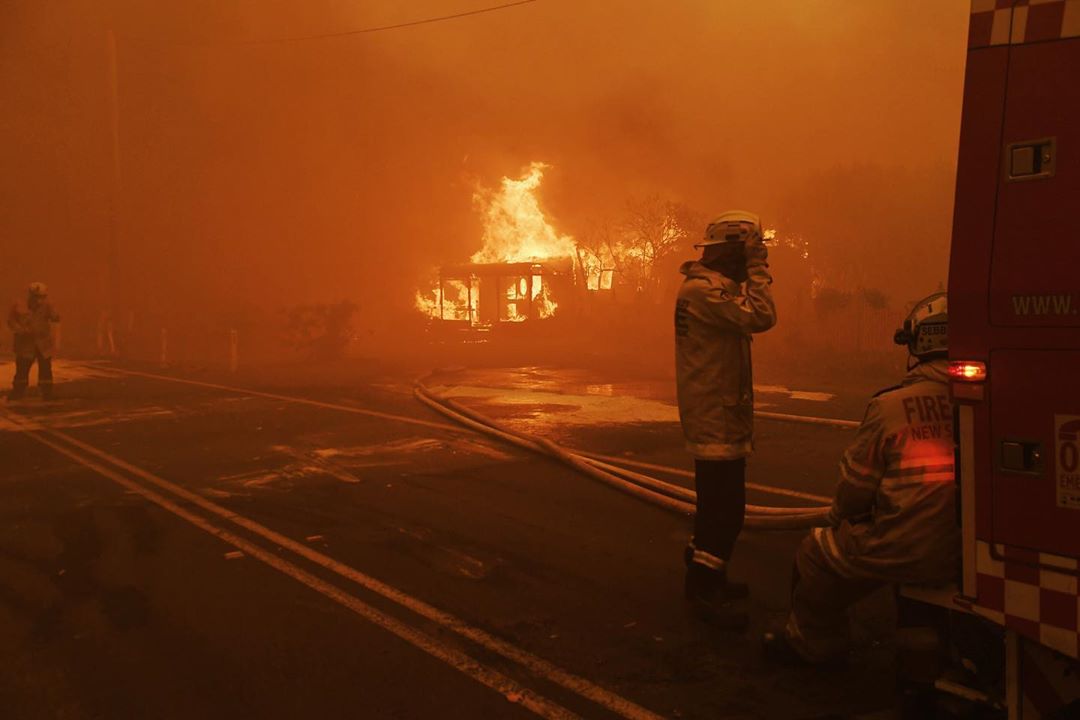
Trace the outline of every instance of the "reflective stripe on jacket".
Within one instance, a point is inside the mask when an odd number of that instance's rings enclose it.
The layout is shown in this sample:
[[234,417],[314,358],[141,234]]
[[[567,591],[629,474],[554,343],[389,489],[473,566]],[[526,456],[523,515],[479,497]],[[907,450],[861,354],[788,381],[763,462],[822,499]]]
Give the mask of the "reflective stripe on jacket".
[[830,515],[834,528],[817,528],[813,534],[836,571],[847,577],[867,577],[889,582],[934,583],[952,580],[959,562],[959,534],[956,516],[953,422],[947,379],[947,361],[941,360],[917,365],[898,388],[883,393],[872,400],[852,445],[845,452],[839,466],[840,477]]
[[744,294],[739,284],[696,261],[690,261],[679,269],[686,276],[678,294],[675,315],[676,352],[676,373],[680,416],[689,452],[699,459],[737,459],[751,454],[753,431],[753,393],[750,344],[751,334],[767,330],[776,324],[776,313],[770,286],[772,280],[764,264],[748,268],[749,277]]

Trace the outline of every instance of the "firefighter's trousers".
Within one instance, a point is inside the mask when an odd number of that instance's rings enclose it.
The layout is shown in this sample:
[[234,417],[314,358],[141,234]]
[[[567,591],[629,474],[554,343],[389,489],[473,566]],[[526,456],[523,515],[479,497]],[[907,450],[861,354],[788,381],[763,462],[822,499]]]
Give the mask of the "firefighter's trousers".
[[732,555],[738,537],[744,525],[746,498],[745,484],[746,466],[745,458],[730,460],[695,460],[695,484],[697,497],[693,536],[686,552],[686,561],[705,565],[711,569],[723,572]]
[[792,588],[792,606],[785,630],[788,641],[807,661],[821,662],[842,657],[848,651],[849,631],[847,609],[859,600],[885,584],[879,580],[856,576],[853,571],[842,571],[828,558],[813,533],[805,537],[796,554]]
[[38,364],[38,384],[44,397],[50,397],[53,383],[52,364],[52,358],[43,356],[40,352],[35,352],[35,356],[16,356],[16,371],[13,383],[13,397],[20,397],[24,394],[29,383],[29,377],[31,369],[35,362]]

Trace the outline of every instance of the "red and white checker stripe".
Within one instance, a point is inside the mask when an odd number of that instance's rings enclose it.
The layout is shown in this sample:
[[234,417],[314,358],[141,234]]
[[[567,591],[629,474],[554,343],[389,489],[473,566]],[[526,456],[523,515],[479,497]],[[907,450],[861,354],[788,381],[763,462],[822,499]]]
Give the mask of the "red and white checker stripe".
[[[1080,596],[1077,572],[1080,567],[1077,559],[995,544],[992,549],[989,543],[976,541],[977,599],[973,611],[991,620],[1072,658],[1080,658]],[[1050,568],[1061,568],[1061,573]]]
[[969,30],[969,48],[1034,42],[1080,36],[1080,0],[972,0]]

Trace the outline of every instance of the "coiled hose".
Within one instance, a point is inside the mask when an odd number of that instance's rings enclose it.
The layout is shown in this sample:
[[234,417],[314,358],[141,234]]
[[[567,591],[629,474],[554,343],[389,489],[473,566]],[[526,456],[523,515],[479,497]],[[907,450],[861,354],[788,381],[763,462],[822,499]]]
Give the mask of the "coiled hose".
[[[547,439],[514,430],[449,398],[435,394],[421,379],[416,382],[413,392],[417,400],[463,426],[533,452],[554,458],[590,477],[659,507],[685,515],[693,514],[697,495],[693,490],[615,465],[565,448]],[[745,527],[749,529],[772,530],[788,530],[805,529],[825,525],[829,507],[807,507],[795,508],[746,505]]]

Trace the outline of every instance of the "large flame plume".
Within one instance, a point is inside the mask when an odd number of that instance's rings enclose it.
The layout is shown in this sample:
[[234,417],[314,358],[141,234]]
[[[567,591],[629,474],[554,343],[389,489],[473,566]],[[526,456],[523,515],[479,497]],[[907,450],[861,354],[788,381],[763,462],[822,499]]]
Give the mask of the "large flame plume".
[[[536,191],[540,186],[546,164],[533,161],[523,177],[516,179],[504,177],[495,189],[480,188],[474,193],[473,203],[483,219],[482,248],[471,257],[471,263],[515,263],[536,262],[558,258],[574,258],[577,251],[572,236],[559,234],[542,211]],[[415,304],[418,310],[429,317],[473,322],[477,320],[479,288],[475,282],[447,280],[439,287],[417,292]],[[504,321],[519,322],[527,319],[521,308],[529,304],[539,319],[551,317],[558,307],[541,275],[520,278],[505,287]]]
[[525,176],[516,180],[504,176],[497,190],[480,189],[474,195],[474,203],[484,218],[483,248],[471,257],[473,263],[504,263],[536,261],[554,258],[575,257],[574,239],[567,235],[560,235],[548,221],[540,207],[536,192],[541,183],[546,165],[539,162],[532,162]]

